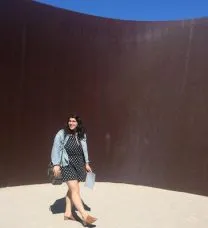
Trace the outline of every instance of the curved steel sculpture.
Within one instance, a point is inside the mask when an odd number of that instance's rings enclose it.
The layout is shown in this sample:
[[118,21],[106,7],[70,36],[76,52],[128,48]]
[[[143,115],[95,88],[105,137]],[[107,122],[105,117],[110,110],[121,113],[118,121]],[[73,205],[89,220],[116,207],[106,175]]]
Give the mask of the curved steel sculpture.
[[89,152],[98,180],[137,184],[207,195],[208,191],[208,143],[207,139],[208,93],[207,87],[208,81],[208,44],[208,18],[180,21],[158,22],[132,22],[107,19],[79,14],[27,1],[13,5],[3,0],[1,10],[1,37],[1,62],[0,73],[2,81],[1,96],[3,100],[1,120],[1,173],[1,186],[38,183],[47,182],[46,169],[49,160],[53,137],[55,133],[64,123],[68,113],[75,111],[81,115],[88,130],[89,146]]

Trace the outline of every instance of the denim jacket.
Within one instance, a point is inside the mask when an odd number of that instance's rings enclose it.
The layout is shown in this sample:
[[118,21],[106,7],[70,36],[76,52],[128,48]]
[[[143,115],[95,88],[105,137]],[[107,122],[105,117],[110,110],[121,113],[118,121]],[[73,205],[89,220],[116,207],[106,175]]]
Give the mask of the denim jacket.
[[[53,165],[67,166],[69,163],[68,155],[64,147],[69,137],[67,134],[64,140],[64,129],[62,129],[58,131],[54,139],[54,140],[51,153],[51,160]],[[79,140],[78,141],[77,133],[75,136],[78,144],[81,143],[85,160],[86,163],[89,163],[88,155],[87,140],[86,134],[85,134],[83,139]]]

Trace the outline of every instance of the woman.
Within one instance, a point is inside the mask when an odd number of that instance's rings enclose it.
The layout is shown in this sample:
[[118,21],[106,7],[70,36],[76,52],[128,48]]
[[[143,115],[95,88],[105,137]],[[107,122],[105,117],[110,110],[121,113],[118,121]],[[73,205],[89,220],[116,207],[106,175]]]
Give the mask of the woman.
[[83,126],[80,117],[75,115],[71,115],[68,119],[67,126],[63,129],[59,130],[55,137],[52,149],[51,155],[51,159],[54,167],[53,169],[55,177],[61,175],[64,183],[66,182],[68,189],[66,196],[66,207],[64,215],[64,219],[66,220],[68,219],[75,220],[72,214],[72,205],[73,203],[82,216],[82,220],[85,225],[94,223],[97,219],[89,215],[84,208],[83,204],[81,199],[80,192],[79,182],[85,181],[86,176],[86,172],[92,172],[91,168],[89,164],[86,134]]

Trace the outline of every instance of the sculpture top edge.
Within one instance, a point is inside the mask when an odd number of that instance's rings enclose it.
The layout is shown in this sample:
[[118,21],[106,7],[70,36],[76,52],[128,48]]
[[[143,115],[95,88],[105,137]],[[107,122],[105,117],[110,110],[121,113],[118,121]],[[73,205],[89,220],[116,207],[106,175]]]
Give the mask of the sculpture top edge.
[[86,16],[89,18],[95,19],[103,21],[111,21],[117,23],[123,23],[121,22],[130,23],[160,23],[173,22],[171,23],[178,22],[187,22],[195,20],[208,20],[208,16],[194,17],[187,18],[181,19],[160,20],[137,20],[123,19],[107,17],[90,14],[85,13],[59,7],[38,2],[34,1],[32,3],[37,5],[42,6],[56,10],[60,12],[77,15],[78,16]]

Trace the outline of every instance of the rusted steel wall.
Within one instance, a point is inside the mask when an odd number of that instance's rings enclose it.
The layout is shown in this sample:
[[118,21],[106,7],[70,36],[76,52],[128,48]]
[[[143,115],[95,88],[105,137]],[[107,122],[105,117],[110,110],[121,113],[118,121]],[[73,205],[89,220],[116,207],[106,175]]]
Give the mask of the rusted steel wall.
[[1,122],[1,173],[1,186],[7,186],[23,184],[42,183],[47,181],[46,170],[50,157],[50,152],[54,135],[65,123],[68,113],[75,112],[81,115],[88,130],[89,151],[91,160],[99,181],[110,181],[137,184],[175,190],[198,193],[207,195],[208,191],[208,129],[207,117],[208,113],[208,66],[207,62],[208,56],[208,19],[168,22],[132,22],[106,19],[74,13],[27,1],[16,4],[6,1],[2,1],[0,10],[1,20],[0,27],[1,31],[0,42],[1,53],[0,64],[2,109]]

